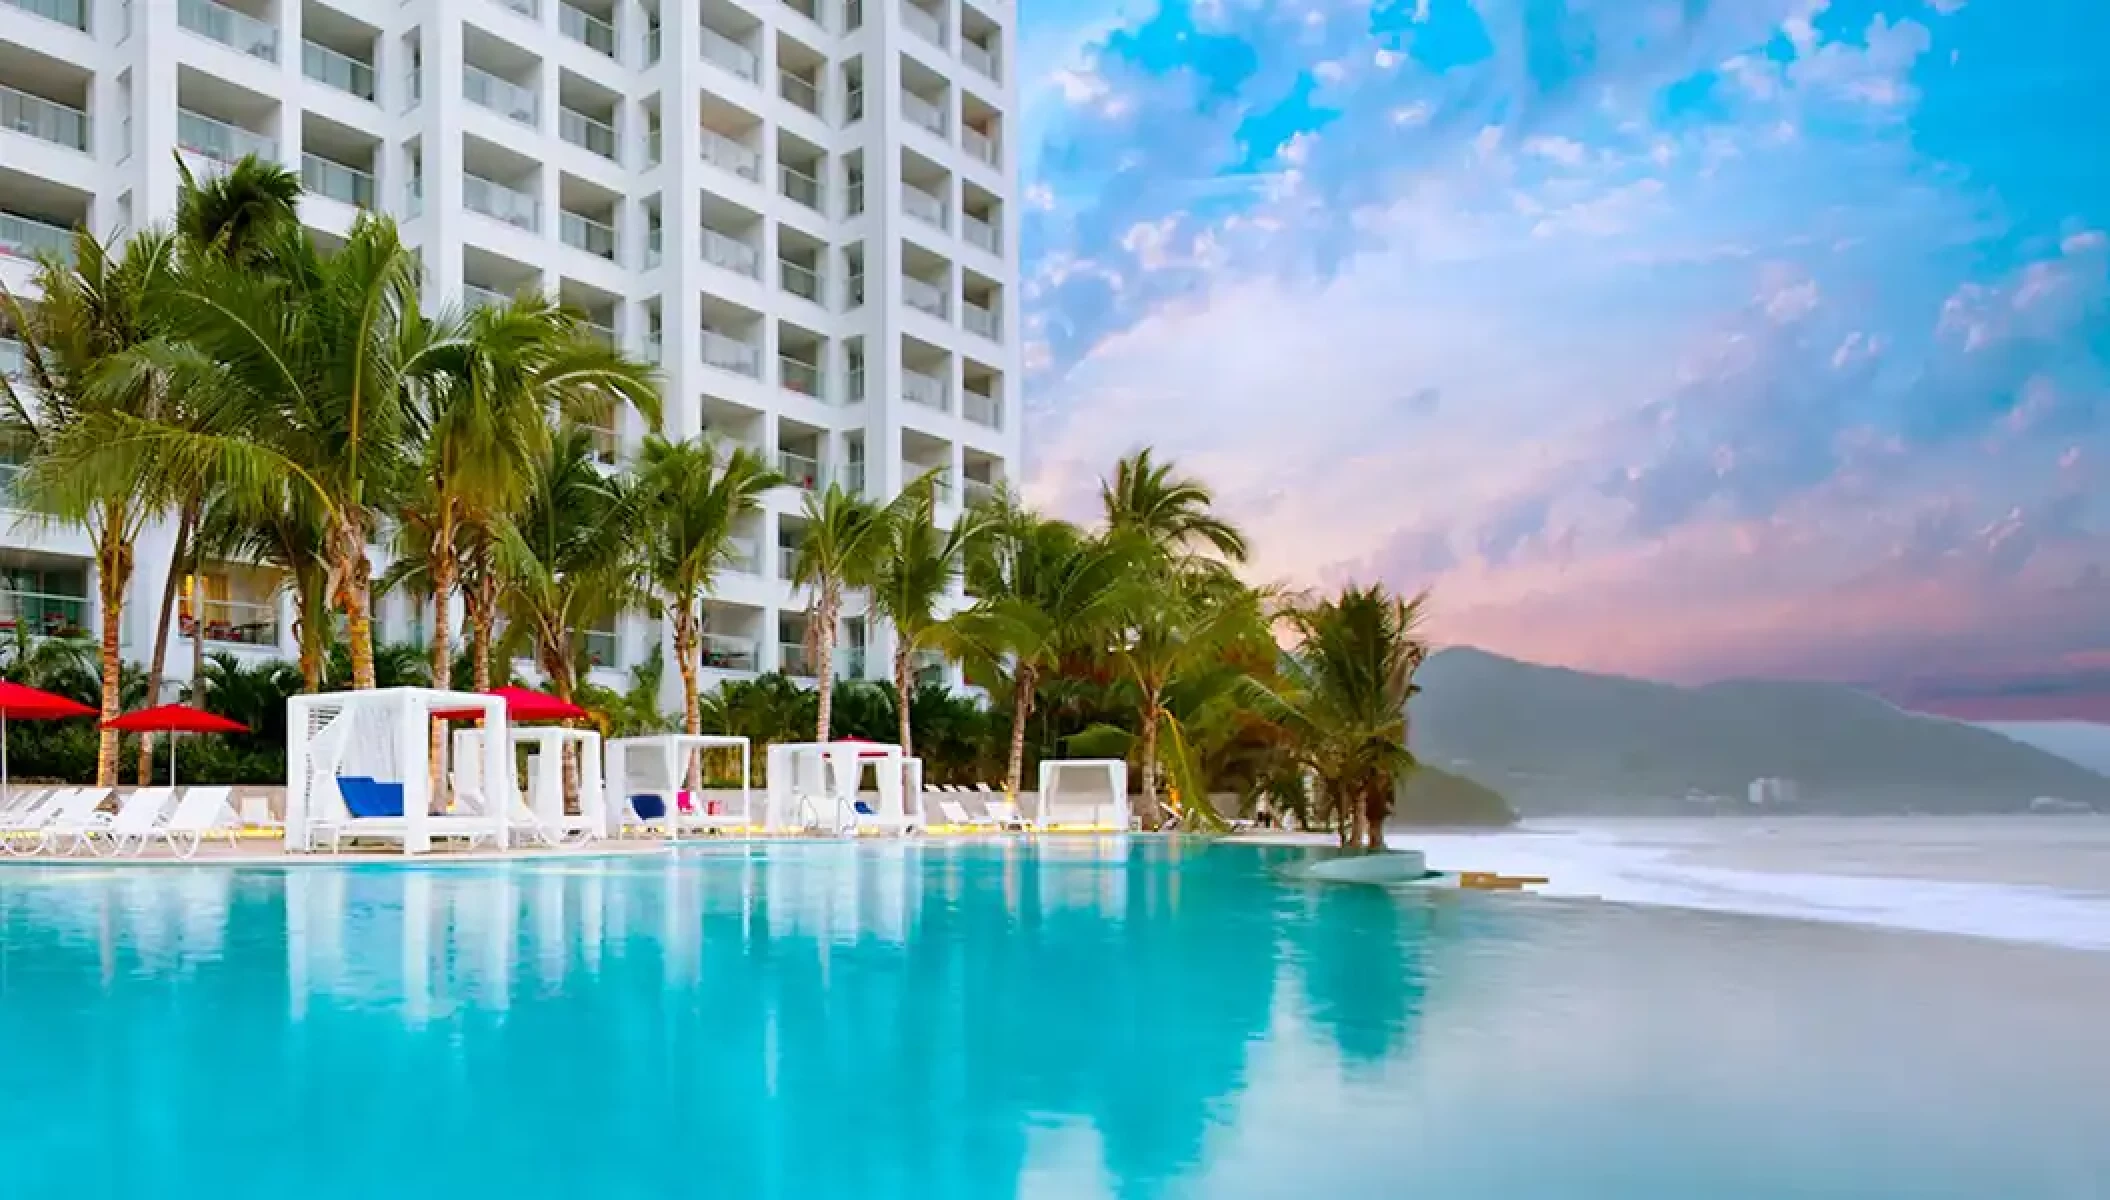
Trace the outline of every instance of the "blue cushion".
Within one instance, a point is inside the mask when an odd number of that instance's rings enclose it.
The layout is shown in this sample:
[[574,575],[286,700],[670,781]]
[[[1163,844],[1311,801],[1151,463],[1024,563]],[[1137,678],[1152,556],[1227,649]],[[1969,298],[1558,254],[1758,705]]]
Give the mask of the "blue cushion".
[[641,820],[655,820],[663,818],[666,814],[666,805],[664,797],[656,794],[639,794],[630,797],[630,805]]
[[857,801],[854,804],[854,808],[857,813],[861,815],[875,815],[873,810],[867,802]]
[[386,817],[402,817],[404,813],[404,785],[398,782],[386,782],[358,776],[340,776],[336,781],[350,816],[357,818]]

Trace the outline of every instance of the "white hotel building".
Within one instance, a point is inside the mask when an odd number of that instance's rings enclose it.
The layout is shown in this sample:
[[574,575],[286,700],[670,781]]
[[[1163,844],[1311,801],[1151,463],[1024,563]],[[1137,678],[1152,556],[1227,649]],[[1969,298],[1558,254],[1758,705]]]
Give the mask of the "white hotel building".
[[[743,560],[709,602],[707,676],[804,669],[805,599],[785,579],[801,528],[799,487],[834,479],[882,498],[931,467],[943,472],[946,506],[969,502],[1018,470],[1020,369],[1013,10],[999,0],[0,0],[0,281],[23,295],[36,251],[65,248],[68,228],[83,223],[103,237],[171,214],[178,183],[173,147],[199,172],[254,151],[302,173],[304,221],[324,240],[342,236],[361,207],[393,214],[424,263],[427,302],[479,303],[529,288],[553,294],[664,372],[668,435],[712,434],[764,450],[796,484],[776,491],[739,542]],[[0,513],[0,631],[26,624],[36,634],[97,627],[87,538]],[[186,586],[168,657],[173,675],[187,676],[192,635],[242,657],[292,656],[289,603],[268,574],[238,564],[211,564]],[[144,538],[123,624],[127,656],[147,659],[171,540],[166,528]],[[640,613],[589,637],[610,684],[665,631]],[[847,674],[886,675],[885,634],[853,615],[842,632]],[[421,606],[401,595],[382,604],[383,636],[422,639]],[[612,463],[633,452],[644,431],[635,413],[622,413],[605,441]],[[19,365],[19,344],[0,339],[0,371]]]

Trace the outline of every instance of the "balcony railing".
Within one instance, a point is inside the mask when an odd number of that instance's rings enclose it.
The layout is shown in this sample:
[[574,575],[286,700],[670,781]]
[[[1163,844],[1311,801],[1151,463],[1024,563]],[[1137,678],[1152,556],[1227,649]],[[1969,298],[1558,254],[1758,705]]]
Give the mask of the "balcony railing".
[[821,91],[816,83],[787,69],[780,69],[780,93],[786,99],[809,112],[819,116],[821,110]]
[[535,18],[539,16],[539,7],[538,0],[498,0],[502,5],[526,17]]
[[796,576],[797,563],[802,548],[796,545],[781,545],[777,547],[777,564],[778,578],[788,582]]
[[620,336],[614,325],[612,316],[607,324],[588,319],[581,322],[580,329],[587,337],[600,343],[610,349],[620,349],[621,343]]
[[779,377],[781,385],[786,389],[820,399],[824,393],[824,378],[822,370],[818,365],[789,355],[779,355]]
[[962,310],[962,323],[968,330],[991,340],[1000,340],[1000,319],[995,309],[979,305],[971,301],[963,301]]
[[901,18],[904,25],[910,30],[931,43],[942,48],[945,43],[944,28],[940,18],[908,0],[901,0]]
[[1002,425],[1002,405],[1001,398],[970,390],[963,390],[962,412],[967,419],[993,429],[999,429]]
[[913,93],[904,92],[901,97],[903,114],[911,122],[942,138],[946,135],[946,120],[944,111],[937,105]]
[[713,265],[759,280],[759,252],[748,242],[706,227],[702,232],[703,251],[705,260]]
[[784,0],[785,6],[799,13],[823,28],[827,28],[826,14],[820,0]]
[[945,380],[911,369],[904,369],[902,379],[902,397],[906,401],[942,411],[947,411],[947,388]]
[[0,337],[0,375],[12,379],[20,379],[26,376],[26,361],[24,347],[19,340],[9,337]]
[[912,657],[912,677],[916,687],[941,686],[945,683],[948,663],[941,652],[925,650],[916,652]]
[[712,130],[706,129],[701,132],[700,140],[701,158],[713,165],[755,182],[760,180],[760,155],[754,150],[731,138]]
[[704,329],[700,337],[703,361],[707,365],[755,378],[760,377],[760,353],[758,347],[745,341]]
[[472,284],[464,283],[462,289],[465,308],[471,310],[493,307],[502,307],[510,303],[511,297],[496,290]]
[[845,215],[853,217],[862,214],[865,210],[865,193],[863,177],[853,174],[848,179],[845,186]]
[[996,487],[992,482],[970,478],[963,480],[963,501],[967,506],[985,505],[993,502],[996,495]]
[[702,637],[702,665],[709,669],[752,672],[756,669],[755,644],[753,639],[721,634],[705,633]]
[[464,172],[463,180],[463,204],[471,210],[531,232],[539,230],[539,198],[484,177]]
[[375,100],[375,74],[371,65],[312,41],[304,41],[302,46],[303,72],[307,78],[370,101]]
[[844,464],[842,468],[842,484],[845,490],[852,495],[862,494],[865,488],[866,476],[865,463],[853,460]]
[[405,185],[405,206],[407,214],[410,218],[416,218],[422,214],[422,179],[414,175]]
[[645,361],[655,364],[662,363],[662,336],[658,330],[654,329],[646,334],[643,339],[642,354]]
[[619,635],[612,631],[591,629],[584,632],[583,639],[584,649],[590,665],[594,667],[619,668],[623,665]]
[[960,49],[961,58],[970,66],[986,77],[994,81],[999,80],[995,51],[967,38],[963,38]]
[[845,311],[853,310],[861,306],[865,300],[865,277],[861,269],[847,275],[844,304]]
[[790,486],[808,490],[816,490],[821,486],[822,478],[819,462],[816,458],[788,451],[780,451],[778,458],[778,470]]
[[11,633],[19,628],[39,637],[79,637],[85,635],[88,625],[88,602],[87,597],[0,588],[0,633]]
[[992,254],[1001,254],[1000,242],[997,229],[992,223],[970,214],[962,214],[963,234],[968,242]]
[[69,263],[73,260],[73,240],[71,231],[63,226],[10,212],[0,211],[0,254],[23,258],[34,258],[46,254],[54,254]]
[[904,183],[902,189],[902,201],[904,212],[941,230],[947,229],[946,208],[943,200],[913,185]]
[[845,0],[844,9],[844,33],[859,31],[864,25],[864,11],[863,0]]
[[780,259],[780,286],[786,291],[816,303],[821,303],[823,299],[823,282],[821,274],[815,269],[788,259]]
[[815,672],[809,661],[806,649],[802,643],[790,642],[781,642],[779,646],[779,669],[784,675],[801,678],[813,678]]
[[658,166],[662,160],[662,130],[656,125],[646,131],[646,162],[648,166]]
[[813,175],[788,164],[780,164],[780,189],[785,196],[817,211],[824,211],[824,192],[822,182]]
[[0,86],[0,129],[19,133],[85,153],[90,148],[90,118],[82,110],[8,87]]
[[866,370],[860,362],[848,369],[845,404],[861,403],[865,398]]
[[943,288],[912,276],[903,276],[902,283],[904,300],[911,307],[941,319],[947,318],[949,310],[948,298]]
[[211,0],[179,0],[177,18],[180,27],[257,58],[275,62],[278,57],[278,31],[272,24]]
[[535,126],[539,121],[539,99],[535,92],[476,67],[463,65],[463,96],[470,102],[526,125]]
[[375,195],[375,180],[372,174],[305,152],[302,164],[302,185],[307,191],[362,208],[373,208]]
[[274,604],[263,602],[207,599],[199,603],[200,612],[183,612],[179,614],[179,627],[184,638],[202,636],[206,642],[240,645],[277,646],[279,639],[278,607]]
[[993,137],[968,125],[962,129],[962,143],[970,156],[992,166],[1000,165],[998,147]]
[[568,108],[560,108],[559,125],[560,137],[565,141],[613,161],[617,160],[619,152],[618,132],[613,125]]
[[844,101],[844,116],[843,123],[847,125],[862,119],[864,112],[864,92],[861,86],[853,85],[846,90]]
[[938,467],[934,470],[928,464],[904,463],[904,478],[915,479],[926,473],[930,474],[934,499],[941,503],[952,503],[955,492],[951,467]]
[[617,32],[615,26],[605,19],[568,4],[559,3],[559,30],[566,36],[587,46],[611,58],[617,58]]
[[277,142],[273,139],[229,123],[186,110],[178,110],[177,142],[182,149],[222,163],[233,164],[246,156],[253,155],[266,162],[274,162],[278,156]]
[[88,29],[89,0],[0,0],[24,12],[83,31]]
[[656,17],[651,17],[646,32],[645,45],[647,65],[657,65],[662,55],[662,27]]
[[565,244],[610,261],[617,260],[617,236],[615,227],[567,210],[560,210],[560,237]]
[[754,539],[742,537],[731,537],[727,539],[727,551],[726,568],[738,573],[752,575],[759,574],[760,565],[757,553],[757,545]]
[[864,646],[841,647],[835,651],[833,665],[837,679],[855,680],[864,678],[868,652]]
[[23,463],[12,461],[0,461],[0,509],[13,510],[17,507],[17,491],[19,478],[26,468]]
[[755,53],[739,43],[712,29],[704,28],[701,32],[701,51],[705,59],[751,82],[757,82],[759,78],[759,63]]

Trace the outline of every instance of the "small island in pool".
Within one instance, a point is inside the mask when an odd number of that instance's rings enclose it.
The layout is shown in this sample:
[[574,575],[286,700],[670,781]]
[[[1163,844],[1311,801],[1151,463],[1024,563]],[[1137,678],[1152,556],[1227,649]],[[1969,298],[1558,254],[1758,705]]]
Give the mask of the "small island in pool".
[[1394,810],[1388,823],[1394,826],[1445,826],[1506,827],[1517,823],[1518,815],[1501,793],[1463,776],[1424,764],[1406,772],[1396,790]]

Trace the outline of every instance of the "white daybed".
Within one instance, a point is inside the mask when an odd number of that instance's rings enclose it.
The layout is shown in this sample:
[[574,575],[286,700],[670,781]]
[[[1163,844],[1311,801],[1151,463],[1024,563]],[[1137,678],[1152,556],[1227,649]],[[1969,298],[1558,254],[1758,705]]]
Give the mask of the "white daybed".
[[[615,799],[608,806],[610,823],[619,823],[633,815],[650,826],[655,822],[635,813],[632,802],[638,796],[656,797],[663,807],[659,826],[676,835],[684,830],[741,830],[753,825],[751,785],[751,743],[745,736],[668,734],[612,739],[606,746],[606,779]],[[697,796],[695,811],[683,812],[680,805],[691,754],[715,749],[736,749],[739,755],[740,785],[737,808],[715,811],[710,801]]]
[[[286,847],[289,852],[311,852],[326,843],[336,849],[344,839],[373,839],[399,843],[405,854],[429,853],[434,838],[464,838],[505,848],[510,830],[503,806],[472,816],[433,813],[432,780],[448,777],[431,762],[433,719],[462,720],[467,713],[480,714],[487,737],[481,740],[478,776],[485,779],[509,778],[506,702],[499,696],[420,688],[393,688],[289,697],[286,814]],[[345,781],[356,778],[378,784],[389,794],[401,793],[401,815],[355,816],[345,801]],[[364,795],[376,791],[362,782],[354,790]]]

